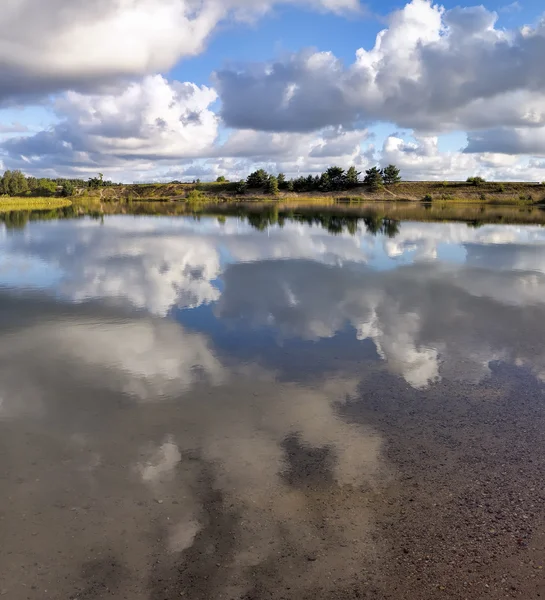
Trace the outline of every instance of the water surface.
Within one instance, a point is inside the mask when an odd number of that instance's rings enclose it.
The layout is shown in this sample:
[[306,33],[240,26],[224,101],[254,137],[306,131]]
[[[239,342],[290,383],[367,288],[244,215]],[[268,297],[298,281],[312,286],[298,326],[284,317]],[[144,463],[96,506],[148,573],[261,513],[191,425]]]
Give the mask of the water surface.
[[287,219],[279,224],[240,218],[172,218],[114,216],[29,223],[0,231],[0,591],[10,598],[219,598],[423,598],[510,597],[532,598],[544,590],[539,568],[543,563],[545,316],[545,227],[404,222],[310,224]]

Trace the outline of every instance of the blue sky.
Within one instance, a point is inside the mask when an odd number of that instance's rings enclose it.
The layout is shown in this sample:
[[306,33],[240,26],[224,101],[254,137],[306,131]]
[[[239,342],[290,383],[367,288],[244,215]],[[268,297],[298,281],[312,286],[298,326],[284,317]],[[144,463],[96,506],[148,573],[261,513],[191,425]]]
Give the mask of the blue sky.
[[[275,8],[272,15],[253,24],[233,24],[220,27],[211,40],[203,54],[182,61],[169,72],[169,76],[178,79],[192,81],[199,84],[210,84],[210,73],[227,63],[244,63],[248,61],[266,61],[286,53],[296,52],[304,48],[313,47],[321,51],[332,51],[336,56],[350,64],[354,59],[355,51],[361,47],[369,48],[373,46],[377,34],[384,28],[389,14],[403,6],[402,2],[389,0],[367,3],[367,10],[360,15],[338,15],[292,7]],[[489,2],[475,2],[499,14],[499,26],[509,28],[533,23],[544,8],[538,0],[510,3],[503,0],[493,0]],[[447,9],[461,5],[457,0],[439,3]]]
[[[362,168],[396,161],[407,179],[458,179],[477,172],[490,178],[545,180],[545,77],[540,63],[545,47],[544,7],[536,0],[509,2],[493,0],[482,5],[447,1],[437,5],[428,0],[373,2],[364,5],[355,0],[203,0],[198,10],[187,13],[183,0],[136,0],[131,5],[113,0],[105,11],[94,11],[97,0],[78,6],[67,0],[57,0],[44,12],[23,0],[13,0],[21,14],[0,12],[0,25],[11,43],[0,49],[0,160],[4,168],[18,168],[30,174],[88,176],[100,170],[118,180],[212,179],[220,175],[238,177],[260,166],[290,174],[318,172],[332,163]],[[48,39],[35,35],[46,19],[52,32]]]

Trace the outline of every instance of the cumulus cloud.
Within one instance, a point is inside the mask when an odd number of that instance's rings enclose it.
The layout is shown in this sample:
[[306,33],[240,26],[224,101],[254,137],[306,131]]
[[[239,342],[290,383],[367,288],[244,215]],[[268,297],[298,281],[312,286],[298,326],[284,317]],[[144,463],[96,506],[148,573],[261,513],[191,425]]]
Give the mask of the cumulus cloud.
[[443,152],[439,150],[438,140],[437,136],[422,136],[415,138],[415,141],[407,141],[394,136],[389,136],[384,143],[381,155],[381,163],[384,167],[390,164],[395,164],[402,170],[404,178],[417,180],[422,178],[434,180],[463,179],[479,170],[479,165],[476,158],[457,151]]
[[469,133],[468,138],[468,144],[465,150],[466,153],[474,153],[493,152],[514,155],[524,154],[538,156],[545,156],[545,127],[525,128],[518,128],[498,127],[498,128]]
[[210,106],[216,99],[216,92],[205,86],[199,87],[191,83],[169,82],[160,75],[146,77],[138,83],[132,83],[119,94],[84,94],[69,92],[57,100],[55,107],[61,121],[50,129],[32,136],[12,138],[3,143],[3,150],[28,169],[40,169],[65,166],[86,169],[107,163],[119,167],[128,161],[139,161],[199,156],[204,152],[209,152],[217,135],[218,123],[216,115],[210,110]]
[[[3,126],[10,137],[0,145],[4,166],[39,176],[88,176],[99,171],[116,180],[214,179],[221,174],[235,180],[260,167],[293,175],[320,172],[332,164],[355,165],[361,170],[377,163],[399,162],[406,179],[461,179],[479,173],[490,179],[542,180],[545,176],[542,164],[528,157],[544,156],[545,82],[539,58],[545,49],[545,24],[508,30],[498,27],[496,14],[481,6],[446,9],[430,0],[413,0],[388,16],[388,27],[379,33],[373,47],[357,49],[354,62],[348,67],[331,52],[305,50],[277,61],[223,68],[214,74],[215,88],[167,80],[156,72],[167,70],[183,57],[198,53],[219,22],[251,20],[290,0],[227,0],[159,0],[71,2],[56,0],[43,16],[43,7],[34,0],[11,0],[0,18],[6,37],[0,44],[0,98],[65,90],[54,102],[58,123],[32,136],[15,124]],[[369,141],[368,126],[381,121],[414,130],[415,141],[407,142],[394,133],[379,150]],[[439,150],[439,133],[456,130],[470,132],[465,152]],[[338,12],[359,10],[358,0],[292,0],[297,4]],[[506,164],[499,154],[522,157]],[[44,22],[51,35],[39,35]],[[221,113],[215,113],[218,98]]]
[[[268,164],[272,170],[282,170],[289,173],[322,171],[333,161],[344,166],[366,164],[361,145],[370,136],[366,130],[345,130],[341,127],[328,127],[317,133],[271,133],[248,130],[232,130],[223,143],[219,142],[219,118],[211,108],[218,95],[213,89],[189,83],[171,82],[156,74],[122,88],[116,93],[88,94],[69,92],[55,100],[55,110],[60,121],[48,130],[32,135],[13,137],[0,145],[10,167],[35,173],[64,172],[87,174],[99,170],[107,172],[145,171],[148,178],[154,174],[170,175],[171,179],[195,178],[212,179],[219,174],[233,175],[234,171],[243,171],[243,176],[257,164]],[[173,165],[166,171],[156,171],[160,164]],[[189,164],[195,159],[205,159],[207,164]],[[181,161],[188,165],[174,170],[173,166]]]
[[543,104],[545,81],[539,58],[545,50],[545,26],[542,22],[534,28],[507,31],[496,27],[497,15],[483,7],[457,8],[448,11],[428,0],[413,0],[402,9],[391,14],[388,28],[380,32],[372,49],[358,49],[354,63],[347,68],[330,52],[303,52],[273,63],[252,65],[245,69],[217,71],[216,82],[223,102],[222,115],[230,126],[275,131],[309,131],[323,126],[383,120],[421,131],[437,131],[453,129],[476,129],[505,124],[534,127],[545,123]]
[[0,101],[17,100],[25,96],[36,96],[67,89],[92,89],[98,85],[109,85],[123,78],[133,78],[169,70],[182,58],[197,54],[202,51],[207,40],[219,23],[226,20],[247,20],[260,16],[276,4],[297,4],[339,12],[359,9],[359,0],[258,0],[132,0],[92,0],[85,2],[69,0],[52,0],[46,3],[39,0],[5,0],[0,16],[0,27],[3,33],[0,49]]
[[[477,134],[471,135],[469,147],[464,150],[440,150],[440,139],[436,136],[415,136],[411,141],[392,135],[387,137],[378,156],[381,165],[396,164],[401,170],[404,180],[464,180],[469,176],[480,175],[488,180],[517,181],[542,181],[545,174],[545,164],[535,159],[530,160],[524,156],[518,156],[521,150],[521,145],[516,148],[508,141],[514,136],[506,129],[506,137],[503,141],[500,134],[496,139],[497,143],[485,144],[478,148]],[[514,153],[502,153],[511,149]],[[472,152],[478,149],[482,152]]]

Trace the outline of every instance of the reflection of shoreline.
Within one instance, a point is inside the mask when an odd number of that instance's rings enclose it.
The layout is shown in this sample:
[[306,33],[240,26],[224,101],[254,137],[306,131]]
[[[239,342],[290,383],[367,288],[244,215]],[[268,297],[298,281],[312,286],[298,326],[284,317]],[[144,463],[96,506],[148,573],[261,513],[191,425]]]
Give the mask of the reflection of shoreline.
[[460,222],[476,228],[489,224],[514,224],[545,225],[545,207],[540,206],[530,207],[501,206],[472,204],[429,204],[414,202],[367,202],[333,201],[324,205],[293,202],[288,203],[248,201],[204,204],[196,208],[183,203],[170,201],[100,202],[81,203],[75,202],[72,206],[49,210],[11,211],[0,214],[0,222],[8,228],[22,228],[33,221],[80,218],[84,216],[101,219],[109,215],[164,216],[208,216],[221,218],[230,217],[247,218],[248,222],[260,230],[279,223],[294,222],[318,225],[334,234],[345,232],[352,233],[362,226],[366,226],[369,233],[384,233],[390,237],[395,237],[400,221],[440,222]]

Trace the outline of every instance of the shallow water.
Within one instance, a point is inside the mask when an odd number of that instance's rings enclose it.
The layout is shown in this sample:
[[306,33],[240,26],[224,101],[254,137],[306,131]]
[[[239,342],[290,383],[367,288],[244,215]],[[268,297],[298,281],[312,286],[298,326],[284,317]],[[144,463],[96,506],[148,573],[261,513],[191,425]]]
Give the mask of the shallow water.
[[545,227],[406,222],[372,229],[361,224],[333,235],[322,227],[296,222],[259,226],[244,219],[114,217],[28,223],[23,229],[0,229],[0,593],[10,598],[269,598],[436,598],[495,597],[534,597],[543,590],[543,474],[545,346]]

